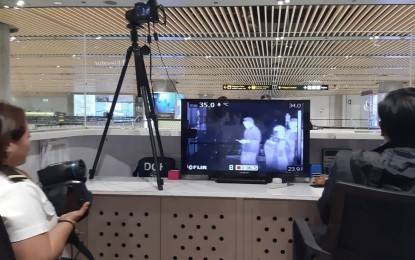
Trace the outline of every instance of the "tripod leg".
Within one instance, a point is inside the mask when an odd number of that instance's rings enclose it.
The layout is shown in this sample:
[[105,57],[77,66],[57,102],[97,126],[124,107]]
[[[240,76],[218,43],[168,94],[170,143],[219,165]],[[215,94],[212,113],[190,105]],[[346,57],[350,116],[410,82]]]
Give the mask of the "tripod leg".
[[147,92],[147,96],[149,109],[151,114],[150,116],[153,120],[154,124],[154,128],[157,140],[158,146],[158,147],[160,154],[161,162],[163,166],[163,169],[167,169],[166,165],[165,164],[164,151],[162,146],[160,134],[159,132],[158,121],[155,111],[153,98],[149,89],[148,87]]
[[105,126],[104,131],[101,137],[101,138],[97,152],[93,165],[89,172],[89,179],[93,179],[95,175],[96,171],[96,169],[102,150],[107,134],[109,126],[111,122],[112,118],[121,88],[131,56],[133,51],[133,47],[129,47],[127,51],[125,62],[123,66],[122,70],[117,86],[111,106],[109,113],[107,115],[107,120]]
[[[157,185],[159,190],[163,190],[163,181],[160,175],[160,166],[159,161],[157,155],[157,148],[155,142],[154,133],[156,134],[159,150],[160,154],[161,154],[160,158],[164,167],[164,156],[161,141],[160,135],[158,129],[157,118],[156,118],[148,81],[144,62],[142,53],[143,49],[141,48],[134,48],[133,52],[135,59],[136,76],[137,84],[137,92],[142,94],[143,101],[149,132],[150,140],[156,172],[157,178]],[[155,131],[153,132],[152,122],[154,122]]]

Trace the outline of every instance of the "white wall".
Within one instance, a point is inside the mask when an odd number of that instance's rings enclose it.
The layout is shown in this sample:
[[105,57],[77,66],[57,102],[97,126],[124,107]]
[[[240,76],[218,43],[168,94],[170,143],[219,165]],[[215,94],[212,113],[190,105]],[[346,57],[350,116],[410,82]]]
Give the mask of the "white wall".
[[310,117],[313,125],[317,126],[344,127],[368,127],[369,111],[364,110],[364,105],[369,96],[351,95],[332,95],[330,96],[318,96],[298,97],[282,98],[285,99],[299,100],[301,99],[310,100]]
[[279,98],[277,99],[290,100],[310,100],[310,104],[311,108],[310,112],[312,118],[322,118],[327,119],[329,114],[328,111],[329,104],[330,100],[330,96],[310,96],[306,97],[295,97],[283,98]]
[[346,127],[368,127],[369,111],[364,109],[366,101],[369,96],[351,95],[343,95],[343,117],[344,121],[343,126]]
[[[27,111],[52,112],[63,112],[67,113],[68,101],[67,94],[63,94],[60,96],[49,96],[45,95],[35,96],[17,96],[13,97],[13,104],[23,108]],[[45,102],[42,100],[46,99],[49,101]]]

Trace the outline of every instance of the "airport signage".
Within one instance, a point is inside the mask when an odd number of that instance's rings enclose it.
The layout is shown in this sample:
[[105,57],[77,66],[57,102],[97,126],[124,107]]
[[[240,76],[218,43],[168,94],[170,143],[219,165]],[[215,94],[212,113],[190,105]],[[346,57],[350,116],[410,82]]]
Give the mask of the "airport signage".
[[223,85],[223,90],[272,90],[272,86],[270,85]]
[[306,90],[310,91],[319,90],[328,90],[330,86],[326,85],[279,85],[275,88],[278,90]]

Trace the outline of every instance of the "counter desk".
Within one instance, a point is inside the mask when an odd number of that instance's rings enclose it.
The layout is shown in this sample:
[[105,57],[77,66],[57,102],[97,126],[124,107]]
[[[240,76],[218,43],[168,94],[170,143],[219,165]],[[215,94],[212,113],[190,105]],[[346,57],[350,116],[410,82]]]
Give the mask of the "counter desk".
[[296,183],[291,186],[275,189],[268,189],[264,184],[220,184],[206,180],[164,180],[163,191],[158,191],[155,178],[111,177],[97,177],[87,181],[88,188],[93,194],[93,204],[86,220],[82,222],[86,231],[86,244],[97,259],[155,259],[159,260],[180,259],[214,259],[241,260],[292,259],[292,219],[301,218],[308,220],[311,225],[320,223],[315,201],[321,196],[322,189],[310,187],[308,183]]
[[[165,181],[164,190],[158,191],[154,180],[129,177],[136,168],[139,160],[144,157],[152,156],[147,129],[137,128],[110,128],[102,153],[95,178],[87,182],[88,187],[93,193],[93,205],[87,219],[78,224],[84,233],[86,243],[97,259],[154,259],[158,260],[197,259],[255,260],[274,259],[292,259],[292,219],[297,218],[305,218],[312,224],[319,224],[320,220],[315,201],[321,196],[322,188],[313,188],[305,183],[300,183],[284,188],[268,190],[265,185],[255,184],[219,184],[211,181],[193,180]],[[33,132],[31,136],[32,144],[30,154],[23,170],[34,172],[42,167],[40,162],[49,158],[70,160],[83,159],[88,169],[92,167],[103,128],[86,128],[41,132]],[[312,130],[310,136],[310,163],[321,164],[321,154],[323,148],[372,149],[383,142],[379,131],[342,129]],[[179,168],[181,160],[179,129],[160,129],[165,156],[173,158]],[[51,143],[53,153],[44,155],[41,148],[46,143]]]

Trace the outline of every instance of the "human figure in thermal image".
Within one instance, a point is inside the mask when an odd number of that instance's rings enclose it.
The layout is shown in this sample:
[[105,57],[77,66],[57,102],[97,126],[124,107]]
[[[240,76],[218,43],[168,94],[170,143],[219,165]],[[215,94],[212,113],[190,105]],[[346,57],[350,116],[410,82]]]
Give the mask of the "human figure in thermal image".
[[243,139],[236,140],[242,144],[241,159],[241,164],[252,165],[257,165],[257,158],[260,146],[261,137],[261,133],[258,127],[256,126],[252,117],[245,117],[243,120],[243,124],[245,128],[244,135]]
[[286,113],[285,118],[285,126],[286,130],[289,130],[289,123],[291,119],[291,115],[288,113]]
[[287,143],[287,149],[288,165],[296,165],[295,161],[294,163],[295,157],[296,153],[297,155],[298,135],[298,122],[297,118],[291,118],[289,122],[288,123],[288,129],[286,132],[285,139]]
[[285,139],[286,133],[285,127],[282,125],[278,125],[273,128],[273,132],[268,140],[264,143],[264,150],[267,168],[271,168],[280,171],[286,171],[289,164],[287,153],[287,147],[288,145]]

